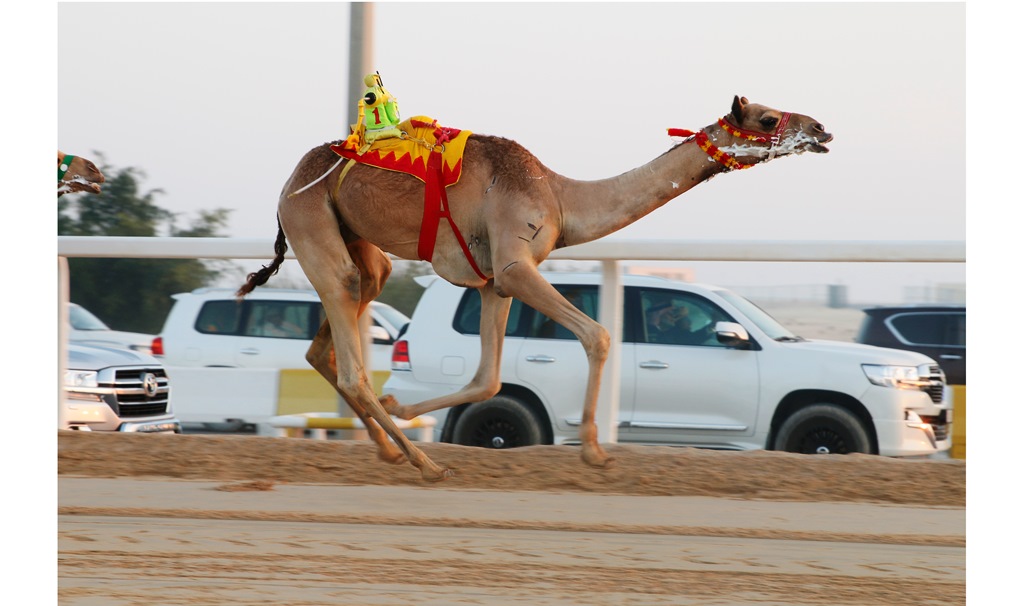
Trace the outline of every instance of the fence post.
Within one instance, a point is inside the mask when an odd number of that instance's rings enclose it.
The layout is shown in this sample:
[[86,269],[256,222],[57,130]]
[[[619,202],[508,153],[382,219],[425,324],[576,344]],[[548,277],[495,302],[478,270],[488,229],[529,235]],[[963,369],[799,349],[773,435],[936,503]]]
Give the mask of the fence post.
[[67,257],[58,256],[58,379],[57,384],[58,395],[57,399],[58,405],[57,423],[59,429],[67,429],[67,411],[64,405],[65,397],[65,375],[67,370],[68,350],[68,342],[67,327],[69,323],[69,273]]
[[623,294],[621,273],[618,260],[606,260],[601,262],[603,278],[600,289],[599,322],[608,330],[610,337],[610,346],[602,377],[598,399],[596,421],[598,429],[599,441],[612,444],[617,443],[617,432],[620,406],[621,364],[621,343],[623,331]]

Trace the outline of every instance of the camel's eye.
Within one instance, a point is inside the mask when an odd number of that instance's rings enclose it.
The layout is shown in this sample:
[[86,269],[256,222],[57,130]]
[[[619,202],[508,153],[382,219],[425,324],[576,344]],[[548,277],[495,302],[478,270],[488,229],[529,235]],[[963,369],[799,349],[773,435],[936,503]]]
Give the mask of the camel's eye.
[[760,119],[760,123],[764,128],[769,129],[774,128],[778,122],[777,118],[767,116]]

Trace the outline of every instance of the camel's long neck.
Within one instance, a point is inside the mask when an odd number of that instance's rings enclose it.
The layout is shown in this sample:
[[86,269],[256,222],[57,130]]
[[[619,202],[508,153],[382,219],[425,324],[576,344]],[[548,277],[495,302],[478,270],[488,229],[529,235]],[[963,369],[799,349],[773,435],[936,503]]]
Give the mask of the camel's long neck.
[[561,193],[563,228],[562,239],[567,246],[594,240],[614,232],[634,222],[678,196],[723,170],[723,166],[713,161],[691,140],[674,148],[645,165],[613,178],[594,181],[564,180]]

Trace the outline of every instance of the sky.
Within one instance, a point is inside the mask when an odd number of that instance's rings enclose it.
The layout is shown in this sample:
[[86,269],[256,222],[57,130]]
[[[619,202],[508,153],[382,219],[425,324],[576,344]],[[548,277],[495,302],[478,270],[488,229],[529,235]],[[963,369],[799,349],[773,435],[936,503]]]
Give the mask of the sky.
[[[515,139],[560,175],[587,180],[614,176],[650,161],[674,144],[665,128],[701,128],[729,112],[734,94],[778,109],[812,115],[836,136],[828,155],[805,154],[712,179],[610,237],[634,239],[878,240],[966,240],[966,6],[961,3],[380,3],[373,5],[373,62],[406,117],[425,114],[451,127]],[[177,214],[182,228],[202,209],[231,208],[227,236],[273,238],[277,195],[298,160],[309,148],[347,135],[349,109],[363,93],[347,91],[349,3],[69,3],[57,4],[58,55],[63,58],[88,49],[89,70],[79,61],[58,61],[57,136],[60,149],[80,155],[99,153],[111,167],[141,169],[143,191],[160,190],[155,203]],[[966,283],[964,264],[831,264],[687,263],[697,281],[736,286],[846,284],[853,302],[900,302],[906,288]]]

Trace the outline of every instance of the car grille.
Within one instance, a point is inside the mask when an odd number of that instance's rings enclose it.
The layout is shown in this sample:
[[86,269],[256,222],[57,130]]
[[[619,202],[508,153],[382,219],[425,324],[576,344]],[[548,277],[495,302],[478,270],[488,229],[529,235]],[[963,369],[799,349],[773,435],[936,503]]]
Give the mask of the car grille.
[[935,403],[941,403],[944,394],[945,384],[945,379],[944,374],[938,365],[932,365],[928,367],[929,374],[926,378],[929,383],[928,387],[923,389],[929,394],[931,400]]
[[[923,377],[929,383],[921,389],[928,393],[932,401],[937,404],[941,403],[943,398],[946,383],[944,374],[939,365],[928,365],[927,370],[928,374]],[[934,416],[922,416],[922,420],[931,425],[936,439],[940,441],[948,438],[950,425],[946,422],[946,414]]]
[[922,416],[922,422],[923,421],[931,425],[936,440],[941,441],[947,439],[949,436],[949,424],[946,422],[944,414],[937,416]]
[[[122,418],[133,418],[146,417],[167,414],[170,389],[166,372],[162,367],[155,368],[134,368],[120,369],[116,371],[113,384],[106,386],[114,389],[116,400],[115,412]],[[152,374],[156,379],[158,386],[154,395],[148,395],[145,389],[144,380],[147,374]]]

